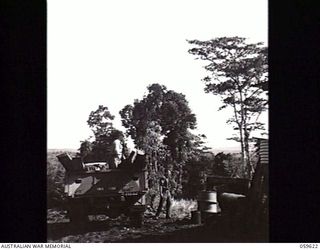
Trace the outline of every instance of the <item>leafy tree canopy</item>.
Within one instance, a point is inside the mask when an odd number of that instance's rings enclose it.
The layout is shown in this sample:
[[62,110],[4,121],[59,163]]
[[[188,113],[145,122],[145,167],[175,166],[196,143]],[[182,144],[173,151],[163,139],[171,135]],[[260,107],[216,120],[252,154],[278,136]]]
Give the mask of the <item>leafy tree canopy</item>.
[[[88,139],[81,142],[79,150],[79,154],[83,159],[85,161],[109,161],[110,155],[111,145],[115,138],[119,136],[122,132],[114,128],[112,121],[114,120],[114,116],[109,111],[108,107],[99,104],[97,110],[90,112],[89,117],[87,123],[91,129],[94,135],[94,139],[92,142]],[[124,149],[128,154],[127,150],[128,151],[124,140],[123,141]]]
[[135,100],[133,105],[127,105],[119,112],[121,116],[123,125],[126,129],[127,135],[131,136],[137,146],[145,151],[149,157],[149,168],[150,172],[155,173],[154,177],[162,173],[167,169],[171,169],[171,177],[173,189],[178,192],[182,187],[183,166],[187,160],[191,156],[195,149],[201,146],[200,139],[191,133],[191,130],[196,128],[196,116],[192,112],[184,95],[168,89],[163,85],[155,83],[147,87],[148,91],[141,100]]
[[170,149],[173,153],[176,147],[187,147],[189,138],[188,135],[188,129],[192,129],[196,128],[196,118],[189,107],[184,95],[168,89],[163,85],[157,84],[153,84],[148,87],[148,93],[144,96],[142,100],[135,100],[134,104],[125,106],[120,112],[123,126],[127,129],[127,134],[131,136],[138,147],[143,147],[145,138],[147,133],[147,129],[150,124],[157,124],[159,136],[164,138],[164,142]]

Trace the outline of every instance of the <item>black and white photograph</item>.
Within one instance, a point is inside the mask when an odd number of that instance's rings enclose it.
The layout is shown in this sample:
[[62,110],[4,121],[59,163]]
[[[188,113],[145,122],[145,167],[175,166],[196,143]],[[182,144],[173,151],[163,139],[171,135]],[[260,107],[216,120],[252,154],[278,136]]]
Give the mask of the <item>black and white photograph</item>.
[[269,243],[269,141],[268,32],[268,0],[262,0],[76,0],[47,0],[47,9],[47,189],[46,195],[47,201],[47,242],[53,243]]

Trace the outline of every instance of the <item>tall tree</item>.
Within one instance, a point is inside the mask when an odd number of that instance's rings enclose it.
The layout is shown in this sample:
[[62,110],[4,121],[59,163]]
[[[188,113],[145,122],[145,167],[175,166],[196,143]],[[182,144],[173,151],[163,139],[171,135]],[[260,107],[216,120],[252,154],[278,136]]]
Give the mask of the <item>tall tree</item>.
[[[190,134],[189,129],[194,129],[196,125],[196,118],[189,107],[184,95],[168,89],[164,85],[156,84],[148,85],[148,93],[144,96],[142,100],[135,100],[133,105],[126,105],[120,112],[123,126],[127,129],[127,134],[131,136],[138,147],[144,149],[152,149],[153,154],[159,152],[155,149],[161,146],[163,150],[167,150],[166,157],[164,167],[172,170],[173,177],[176,181],[177,189],[181,189],[182,171],[182,167],[187,158],[187,154],[191,147],[191,141],[193,138]],[[151,142],[156,138],[161,143],[155,144]],[[166,164],[170,162],[173,164]]]
[[109,108],[102,105],[99,105],[97,110],[91,112],[87,121],[87,123],[91,129],[94,134],[96,141],[102,140],[107,137],[110,136],[111,132],[114,130],[112,122],[114,120],[114,116],[110,113]]
[[[122,134],[122,132],[114,128],[112,121],[114,120],[114,116],[109,111],[108,107],[99,104],[97,110],[90,112],[89,117],[87,123],[91,129],[94,135],[93,143],[88,140],[82,141],[80,147],[79,151],[80,151],[79,155],[86,161],[93,161],[91,160],[100,161],[108,161],[110,154],[111,145],[117,134]],[[123,142],[126,151],[126,145],[124,141]]]
[[210,74],[203,79],[205,83],[205,92],[220,96],[224,104],[218,109],[221,110],[231,106],[234,115],[226,122],[234,125],[234,129],[238,131],[238,135],[229,139],[235,140],[241,143],[241,151],[242,167],[246,170],[248,177],[251,177],[253,170],[250,160],[250,154],[249,145],[251,132],[255,130],[264,130],[264,124],[258,121],[260,114],[267,109],[268,73],[267,54],[267,47],[263,46],[263,43],[246,43],[245,38],[237,37],[223,37],[206,41],[192,40],[187,41],[191,44],[197,46],[187,51],[191,54],[198,56],[195,58],[210,62],[204,67]]

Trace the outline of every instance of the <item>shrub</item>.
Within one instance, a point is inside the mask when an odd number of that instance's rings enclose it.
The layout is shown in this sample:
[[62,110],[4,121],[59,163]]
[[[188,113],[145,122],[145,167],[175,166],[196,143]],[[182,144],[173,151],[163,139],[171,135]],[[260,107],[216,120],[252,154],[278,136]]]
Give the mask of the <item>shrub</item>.
[[[65,199],[64,192],[64,182],[65,170],[64,168],[58,160],[56,156],[62,153],[64,153],[64,151],[50,151],[48,152],[47,153],[47,207],[50,208],[56,207],[60,207],[62,206]],[[71,155],[74,155],[74,152],[67,152]]]

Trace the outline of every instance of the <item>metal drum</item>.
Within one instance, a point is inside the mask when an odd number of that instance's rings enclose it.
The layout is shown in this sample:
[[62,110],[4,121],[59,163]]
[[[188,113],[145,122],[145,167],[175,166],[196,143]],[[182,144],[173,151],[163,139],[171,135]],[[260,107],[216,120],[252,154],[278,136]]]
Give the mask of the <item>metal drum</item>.
[[199,211],[192,211],[191,214],[191,219],[193,224],[195,224],[200,225],[201,223],[201,212]]
[[199,193],[198,200],[198,210],[199,210],[204,213],[218,213],[220,212],[220,208],[218,204],[217,197],[217,192],[215,191],[202,191]]

